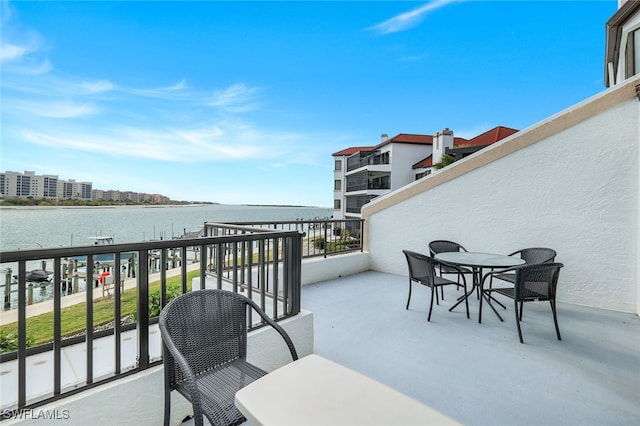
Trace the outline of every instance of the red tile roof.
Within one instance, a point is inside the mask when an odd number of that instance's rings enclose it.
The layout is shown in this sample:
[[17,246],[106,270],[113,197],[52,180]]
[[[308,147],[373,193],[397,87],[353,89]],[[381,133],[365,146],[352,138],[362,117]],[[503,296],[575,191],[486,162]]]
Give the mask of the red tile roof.
[[[351,147],[332,154],[334,156],[348,156],[360,151],[371,151],[391,143],[421,144],[428,145],[433,145],[433,135],[411,134],[401,133],[375,146]],[[498,126],[469,140],[459,137],[454,137],[454,148],[470,147],[475,146],[484,146],[489,145],[507,137],[517,132],[518,130],[502,126]],[[421,164],[425,159],[415,164]],[[429,167],[430,166],[419,166],[421,167]]]
[[467,141],[455,143],[457,142],[454,139],[454,148],[470,147],[475,146],[484,146],[492,144],[501,140],[519,131],[518,130],[502,126],[498,126],[481,134]]
[[373,149],[375,147],[371,146],[365,146],[361,147],[350,147],[332,154],[332,156],[348,156],[361,151],[369,151]]
[[378,148],[390,143],[399,143],[418,144],[422,144],[431,145],[433,142],[433,136],[429,135],[411,134],[405,134],[401,133],[380,143],[380,144],[375,147]]
[[433,160],[432,155],[429,155],[429,156],[423,159],[416,163],[412,166],[412,169],[431,167],[433,164],[432,165]]
[[469,142],[467,139],[460,137],[455,137],[454,135],[454,142],[453,140],[454,147],[458,145],[460,145]]

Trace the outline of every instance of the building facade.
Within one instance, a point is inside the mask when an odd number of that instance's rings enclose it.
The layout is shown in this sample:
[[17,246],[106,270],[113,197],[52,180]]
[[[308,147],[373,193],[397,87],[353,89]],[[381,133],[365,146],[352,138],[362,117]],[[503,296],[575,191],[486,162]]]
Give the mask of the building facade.
[[636,75],[640,74],[640,1],[634,0],[618,0],[618,11],[606,22],[605,73],[605,84],[608,88],[618,84]]
[[79,182],[74,179],[63,180],[54,175],[36,175],[34,171],[15,172],[10,171],[0,173],[0,198],[69,199],[97,200],[166,203],[171,200],[162,194],[149,194],[130,191],[102,190],[93,189],[91,182]]
[[382,134],[380,143],[374,146],[352,147],[334,153],[334,196],[333,217],[338,219],[361,218],[361,207],[373,199],[398,189],[416,180],[431,175],[446,155],[450,155],[454,161],[461,159],[485,147],[517,132],[517,130],[499,126],[469,140],[454,136],[454,132],[447,128],[433,135],[399,134],[391,138],[386,134]]
[[[65,195],[67,181],[60,180],[56,175],[36,175],[34,171],[25,171],[24,173],[9,171],[0,174],[0,196],[5,197],[28,198],[46,198],[51,199],[66,198]],[[88,185],[90,195],[91,183],[86,182],[76,183],[81,187]],[[87,193],[85,189],[84,193],[85,197]],[[80,195],[84,194],[81,190]]]

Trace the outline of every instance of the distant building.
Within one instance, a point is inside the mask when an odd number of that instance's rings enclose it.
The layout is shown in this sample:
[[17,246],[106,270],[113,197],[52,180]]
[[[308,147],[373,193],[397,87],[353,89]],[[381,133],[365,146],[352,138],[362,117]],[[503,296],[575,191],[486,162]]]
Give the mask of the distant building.
[[331,154],[334,158],[334,206],[333,217],[337,219],[361,218],[361,207],[373,199],[402,187],[416,180],[432,174],[438,164],[446,154],[451,155],[454,160],[459,160],[485,147],[517,132],[515,129],[499,126],[469,140],[454,136],[453,132],[447,128],[433,135],[399,134],[390,139],[387,134],[382,134],[380,143],[374,146],[352,147]]
[[65,181],[60,179],[55,175],[36,175],[34,171],[25,171],[24,173],[9,171],[0,174],[0,196],[5,197],[28,198],[38,198],[57,199],[74,198],[91,199],[91,190],[92,184],[89,182],[77,182],[74,180]]
[[74,179],[62,180],[55,175],[36,175],[34,171],[15,172],[11,171],[0,173],[0,198],[71,199],[120,201],[166,203],[171,201],[168,197],[158,194],[151,194],[128,191],[107,190],[109,191],[93,189],[91,182],[78,182]]
[[70,199],[74,198],[79,199],[92,199],[92,183],[88,182],[77,182],[71,179],[67,181],[60,181],[59,185],[62,189],[58,198],[66,199]]
[[170,198],[160,194],[151,194],[128,191],[110,190],[92,190],[92,194],[91,198],[94,200],[102,200],[128,202],[148,202],[157,204],[158,203],[167,203],[171,201]]
[[[612,87],[640,73],[640,1],[626,0],[618,0],[618,11],[606,22],[605,73],[605,87]],[[640,97],[640,88],[637,89]]]

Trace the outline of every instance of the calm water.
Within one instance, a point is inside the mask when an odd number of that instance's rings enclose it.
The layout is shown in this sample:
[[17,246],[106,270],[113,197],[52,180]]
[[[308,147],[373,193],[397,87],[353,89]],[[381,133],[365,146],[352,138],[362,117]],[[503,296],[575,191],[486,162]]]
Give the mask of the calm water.
[[91,245],[93,241],[89,238],[97,236],[112,236],[115,243],[126,243],[157,239],[169,239],[180,236],[186,231],[198,231],[205,221],[211,222],[284,220],[330,218],[332,213],[331,209],[314,207],[280,207],[220,205],[153,207],[133,206],[88,208],[0,208],[0,251]]

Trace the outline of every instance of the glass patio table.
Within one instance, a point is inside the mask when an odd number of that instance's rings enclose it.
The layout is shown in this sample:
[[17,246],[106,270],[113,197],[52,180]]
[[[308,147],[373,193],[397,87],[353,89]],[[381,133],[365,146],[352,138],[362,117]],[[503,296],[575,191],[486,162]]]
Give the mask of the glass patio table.
[[[521,265],[525,263],[524,259],[506,255],[477,252],[443,252],[435,255],[434,258],[438,261],[449,265],[470,267],[473,272],[473,284],[471,290],[458,299],[457,303],[452,306],[450,310],[456,307],[478,289],[480,297],[491,297],[482,294],[481,283],[484,268],[498,269],[511,267]],[[503,307],[505,307],[500,302],[496,301]]]

